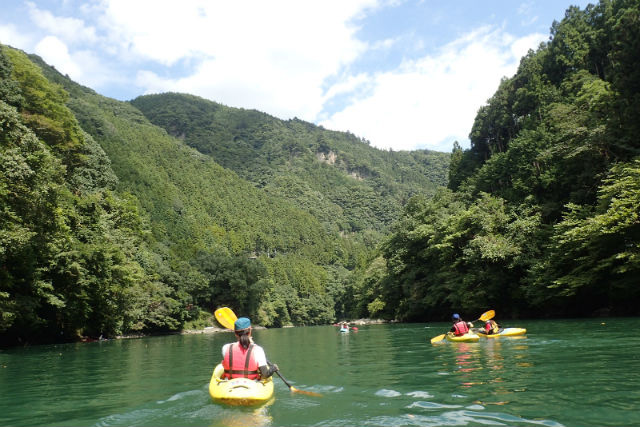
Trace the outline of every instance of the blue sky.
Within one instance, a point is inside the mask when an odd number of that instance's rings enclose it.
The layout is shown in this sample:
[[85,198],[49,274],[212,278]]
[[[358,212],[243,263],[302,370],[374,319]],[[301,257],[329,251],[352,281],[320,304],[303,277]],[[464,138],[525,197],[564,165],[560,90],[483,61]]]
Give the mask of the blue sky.
[[514,75],[521,57],[547,39],[552,21],[561,20],[570,4],[584,9],[589,1],[547,0],[433,0],[415,1],[391,0],[244,0],[224,1],[202,0],[2,0],[0,19],[0,42],[38,55],[72,79],[108,97],[126,101],[143,94],[172,91],[195,94],[229,106],[259,110],[285,120],[295,117],[335,130],[350,131],[378,148],[395,150],[430,149],[449,152],[455,139],[468,148],[468,136],[477,110],[493,95],[502,77]]

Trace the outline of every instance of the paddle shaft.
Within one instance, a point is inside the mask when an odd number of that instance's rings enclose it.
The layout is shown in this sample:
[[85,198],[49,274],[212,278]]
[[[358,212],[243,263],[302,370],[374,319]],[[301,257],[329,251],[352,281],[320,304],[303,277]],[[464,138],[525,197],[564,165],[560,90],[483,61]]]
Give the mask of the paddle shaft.
[[294,387],[281,375],[279,371],[276,371],[276,373],[285,384],[291,389]]

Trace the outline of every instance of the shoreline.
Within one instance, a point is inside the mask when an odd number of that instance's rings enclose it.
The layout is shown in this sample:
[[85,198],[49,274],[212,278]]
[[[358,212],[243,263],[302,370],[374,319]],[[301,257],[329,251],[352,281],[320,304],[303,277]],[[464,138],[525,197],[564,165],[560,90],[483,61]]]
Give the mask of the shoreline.
[[[334,326],[345,322],[351,325],[355,325],[360,326],[378,324],[393,323],[395,322],[381,319],[374,319],[362,318],[360,319],[345,321],[340,321],[333,324],[321,325],[313,325],[316,326]],[[168,334],[179,334],[183,335],[198,334],[204,334],[222,332],[231,332],[230,330],[214,326],[210,326],[203,329],[187,329]],[[253,326],[253,329],[259,330],[266,329],[280,329],[301,327],[305,327],[309,325],[296,326],[292,325],[285,325],[285,326],[269,328],[262,326]]]
[[[184,335],[207,334],[225,332],[233,332],[225,328],[214,326],[209,326],[202,329],[186,329],[177,331],[158,333],[139,333],[123,335],[118,335],[111,338],[95,338],[87,336],[82,336],[74,340],[56,342],[42,343],[24,343],[16,345],[6,346],[0,346],[0,349],[23,346],[42,345],[73,343],[86,343],[101,342],[113,340],[130,339],[134,339],[159,336],[176,335]],[[312,326],[335,326],[345,322],[351,325],[358,326],[379,324],[392,323],[397,322],[380,319],[372,319],[362,318],[348,321],[340,321],[333,324],[317,325]],[[269,328],[262,326],[254,326],[253,328],[257,330],[270,329],[305,327],[310,325],[301,325],[299,326],[289,325],[279,327]]]

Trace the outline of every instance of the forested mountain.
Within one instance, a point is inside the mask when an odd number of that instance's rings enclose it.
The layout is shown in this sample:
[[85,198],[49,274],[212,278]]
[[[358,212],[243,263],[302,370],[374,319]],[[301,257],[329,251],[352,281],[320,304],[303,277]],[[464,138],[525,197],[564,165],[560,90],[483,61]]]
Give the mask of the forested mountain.
[[627,315],[640,313],[640,4],[635,0],[606,1],[582,10],[571,6],[562,21],[553,23],[550,40],[524,57],[515,76],[503,79],[496,93],[478,112],[470,135],[471,147],[465,151],[456,146],[451,161],[449,188],[438,193],[433,199],[413,199],[383,249],[389,268],[371,275],[373,308],[388,316],[409,319],[444,318],[451,308],[467,313],[469,318],[491,306],[506,316],[579,316],[599,314]]
[[455,143],[452,153],[381,151],[349,133],[333,132],[299,120],[282,121],[257,111],[235,109],[183,93],[142,96],[130,102],[114,101],[77,84],[36,57],[0,44],[0,343],[7,344],[69,340],[77,337],[174,331],[208,323],[213,309],[224,304],[266,326],[322,324],[344,317],[378,316],[401,320],[445,320],[453,309],[469,319],[491,307],[503,317],[581,316],[598,314],[635,315],[640,313],[640,8],[639,0],[607,0],[583,9],[571,7],[562,21],[552,24],[550,40],[523,57],[516,75],[503,79],[494,96],[478,112],[470,135],[471,147],[464,150]]
[[284,197],[322,221],[330,229],[345,232],[358,232],[366,229],[380,231],[392,223],[407,200],[417,194],[432,195],[437,186],[445,186],[449,155],[428,151],[397,152],[372,149],[367,142],[349,133],[329,131],[298,119],[283,121],[257,111],[231,108],[190,95],[178,94],[159,94],[139,97],[131,102],[152,122],[200,152],[211,156],[221,165],[232,170],[269,194]]
[[[183,94],[143,97],[130,104],[109,99],[64,77],[37,57],[3,46],[0,50],[2,150],[0,188],[0,307],[2,311],[0,334],[4,343],[74,339],[80,335],[111,336],[124,333],[166,331],[205,324],[213,309],[225,304],[267,326],[327,323],[353,309],[352,284],[374,255],[376,245],[386,228],[400,215],[403,202],[414,194],[432,195],[436,187],[446,183],[449,154],[428,152],[396,153],[377,150],[352,135],[324,130],[298,120],[284,122],[255,111],[237,110]],[[135,107],[163,98],[174,103],[176,119],[213,120],[199,128],[187,120],[184,131],[173,136],[151,122]],[[265,146],[265,150],[247,150],[240,138]],[[203,109],[201,117],[193,109]]]

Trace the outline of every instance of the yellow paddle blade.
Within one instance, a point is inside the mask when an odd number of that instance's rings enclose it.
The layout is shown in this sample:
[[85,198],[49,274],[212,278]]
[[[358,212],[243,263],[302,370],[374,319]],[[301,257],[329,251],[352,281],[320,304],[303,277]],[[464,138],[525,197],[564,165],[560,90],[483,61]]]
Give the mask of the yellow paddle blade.
[[446,334],[441,334],[431,339],[431,342],[432,344],[443,340],[445,338]]
[[214,313],[215,317],[222,326],[231,330],[234,330],[234,325],[237,318],[235,314],[230,308],[226,307],[218,308]]
[[310,391],[301,390],[296,388],[292,386],[291,388],[290,386],[290,390],[295,393],[305,394],[306,395],[318,397],[323,397],[323,395],[322,394]]
[[494,316],[495,318],[495,311],[493,310],[489,310],[481,315],[478,320],[485,321],[492,319]]

